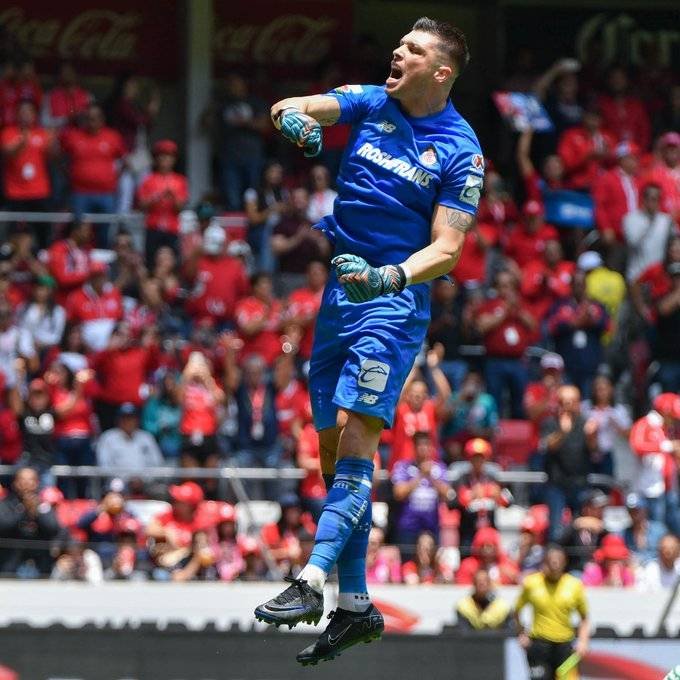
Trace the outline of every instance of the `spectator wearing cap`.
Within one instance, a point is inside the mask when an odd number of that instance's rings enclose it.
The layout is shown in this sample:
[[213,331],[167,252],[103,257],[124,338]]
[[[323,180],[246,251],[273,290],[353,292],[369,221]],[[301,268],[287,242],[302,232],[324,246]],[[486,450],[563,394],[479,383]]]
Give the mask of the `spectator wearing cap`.
[[614,386],[609,376],[602,374],[595,377],[592,390],[592,398],[583,402],[582,407],[582,412],[588,424],[595,428],[597,440],[597,449],[591,453],[591,472],[613,476],[619,466],[615,464],[614,455],[618,444],[623,441],[627,441],[632,422],[628,411],[623,404],[616,404],[615,399]]
[[623,229],[628,252],[628,259],[626,273],[627,282],[633,282],[640,276],[645,269],[654,264],[662,262],[669,237],[677,231],[677,227],[669,214],[660,211],[661,189],[658,185],[648,183],[642,187],[640,209],[627,213],[623,219]]
[[105,571],[105,579],[110,580],[145,580],[148,576],[150,569],[148,554],[145,548],[140,547],[139,538],[142,533],[142,527],[139,521],[131,516],[119,522],[115,536],[115,550],[110,568]]
[[[41,501],[39,495],[39,479],[36,471],[28,467],[21,467],[15,473],[11,489],[6,497],[0,500],[0,539],[11,539],[25,541],[19,546],[0,546],[0,573],[29,577],[45,576],[50,573],[53,560],[48,543],[60,535],[61,528],[53,509],[49,504]],[[31,546],[30,541],[35,541],[35,547]]]
[[543,544],[546,526],[541,523],[537,517],[529,514],[522,520],[518,541],[515,549],[511,554],[512,559],[516,562],[521,573],[522,577],[540,571],[545,557],[545,548]]
[[657,378],[663,390],[680,392],[680,360],[678,359],[677,340],[680,335],[680,262],[673,262],[666,265],[666,273],[670,281],[670,290],[655,303],[657,340],[655,350],[655,357],[659,363]]
[[306,274],[305,285],[294,289],[288,297],[285,313],[287,332],[290,336],[293,327],[296,335],[300,335],[298,356],[306,360],[310,358],[314,333],[315,321],[320,307],[324,288],[328,279],[328,268],[324,262],[317,260],[311,260],[306,267]]
[[456,626],[458,630],[469,632],[487,630],[499,630],[508,629],[511,625],[510,611],[512,607],[502,598],[497,596],[489,573],[485,569],[481,569],[473,575],[473,591],[467,596],[458,602],[456,606],[456,613],[457,617]]
[[496,275],[495,282],[496,298],[489,299],[480,306],[476,313],[475,324],[477,332],[481,335],[486,352],[485,364],[487,388],[502,413],[503,409],[505,391],[509,391],[510,413],[513,418],[523,418],[522,398],[528,379],[527,369],[523,359],[524,353],[531,341],[537,328],[536,319],[521,304],[517,280],[509,270],[501,270]]
[[566,177],[565,182],[567,188],[583,191],[590,191],[596,179],[603,171],[605,164],[610,158],[617,142],[616,137],[608,130],[603,128],[602,116],[598,107],[591,105],[584,111],[582,121],[580,125],[569,128],[562,133],[558,141],[558,153],[563,163]]
[[674,393],[669,392],[658,395],[654,400],[652,410],[633,424],[629,439],[632,450],[639,458],[639,467],[636,482],[636,490],[645,501],[650,519],[664,523],[673,533],[680,534],[680,522],[678,506],[677,471],[676,458],[680,452],[680,441],[672,438],[674,430],[680,420],[680,396]]
[[472,542],[472,555],[463,559],[456,575],[456,585],[473,585],[474,574],[481,569],[487,570],[494,585],[509,585],[517,583],[519,574],[516,563],[502,550],[499,531],[491,527],[486,527],[477,531]]
[[586,294],[585,275],[582,271],[575,271],[571,286],[571,296],[556,304],[547,319],[548,332],[553,341],[556,352],[563,357],[567,376],[572,383],[576,385],[585,397],[589,397],[593,379],[603,359],[602,337],[608,326],[608,316],[603,306],[598,302],[588,299]]
[[632,523],[623,531],[623,538],[626,545],[631,552],[634,562],[641,567],[655,558],[659,540],[666,534],[667,529],[663,523],[649,519],[644,499],[638,493],[632,492],[626,496],[625,503]]
[[461,476],[455,488],[457,505],[461,511],[459,531],[461,554],[468,555],[473,538],[478,530],[488,526],[495,527],[495,509],[507,507],[512,503],[513,498],[511,493],[500,485],[492,468],[485,464],[493,458],[492,445],[483,438],[468,439],[464,447],[464,454],[471,468]]
[[585,432],[586,422],[580,412],[580,392],[575,386],[561,386],[558,391],[558,403],[556,416],[547,418],[542,424],[540,447],[546,452],[545,465],[548,481],[545,489],[546,501],[549,507],[550,523],[549,541],[556,541],[562,532],[562,518],[565,507],[569,507],[574,514],[578,511],[586,490],[586,479],[590,469],[590,451],[596,447],[595,432]]
[[153,328],[144,330],[140,339],[133,337],[128,324],[121,322],[117,324],[105,349],[92,358],[91,364],[96,373],[98,387],[97,394],[96,409],[102,431],[113,427],[119,407],[125,403],[131,403],[139,409],[148,395],[147,379],[158,364],[158,346]]
[[[54,361],[45,373],[45,379],[50,391],[51,401],[56,421],[54,430],[57,464],[75,466],[94,465],[96,461],[92,446],[93,426],[93,411],[90,398],[93,393],[95,386],[92,380],[94,373],[89,369],[82,369],[74,373],[62,363]],[[59,486],[69,499],[88,497],[89,484],[87,479],[61,479]]]
[[560,543],[564,548],[568,557],[568,570],[575,575],[581,574],[587,563],[591,559],[594,552],[608,534],[603,521],[604,508],[609,504],[609,497],[597,488],[586,492],[580,510],[580,515],[576,517],[576,508],[572,508],[575,517],[560,539]]
[[639,187],[637,179],[640,152],[637,146],[629,142],[622,142],[616,146],[614,154],[617,162],[616,166],[598,176],[593,185],[593,195],[596,226],[609,255],[614,258],[612,262],[618,270],[623,261],[620,253],[621,245],[624,241],[623,219],[626,214],[637,210],[639,199]]
[[513,228],[506,231],[502,243],[502,249],[505,255],[516,263],[521,270],[531,261],[542,258],[545,250],[546,241],[559,239],[559,235],[555,227],[544,222],[544,210],[542,204],[535,200],[529,200],[523,205],[522,212],[523,220]]
[[117,321],[121,320],[123,316],[123,306],[121,292],[108,279],[108,266],[102,262],[95,261],[90,264],[88,281],[80,288],[70,293],[65,304],[67,318],[70,324],[81,324],[84,341],[92,351],[101,351],[107,346]]
[[[57,144],[52,132],[38,125],[36,106],[30,101],[23,101],[18,105],[16,126],[6,126],[0,134],[0,149],[4,158],[3,169],[3,191],[7,208],[13,211],[40,212],[46,210],[51,191],[48,164],[49,157],[56,154]],[[37,230],[37,241],[42,248],[48,244],[49,230],[47,225],[41,224]]]
[[542,355],[540,360],[541,376],[540,380],[529,384],[524,392],[523,404],[527,417],[532,423],[534,430],[534,438],[532,444],[534,450],[538,447],[539,435],[543,423],[545,419],[556,415],[558,407],[558,391],[564,380],[564,361],[559,354],[552,352],[547,352]]
[[146,534],[149,540],[149,551],[155,567],[153,577],[158,580],[169,580],[173,571],[185,565],[192,554],[194,535],[205,528],[205,522],[201,513],[204,497],[203,491],[199,485],[191,480],[178,485],[170,485],[168,490],[171,501],[171,508],[160,513],[151,519],[146,528]]
[[235,311],[236,325],[240,336],[244,343],[243,352],[243,357],[254,354],[260,355],[265,361],[267,366],[271,366],[274,360],[282,351],[281,330],[284,322],[283,307],[280,300],[275,297],[273,287],[272,278],[269,274],[257,273],[251,277],[252,294],[237,301]]
[[602,113],[603,124],[616,137],[617,141],[630,141],[635,143],[643,150],[649,149],[651,138],[651,129],[649,117],[641,100],[631,95],[629,87],[629,76],[627,70],[619,65],[614,65],[609,70],[606,76],[606,93],[601,95],[598,100],[598,105]]
[[38,369],[39,359],[31,334],[15,323],[14,312],[7,301],[0,299],[0,371],[4,375],[6,387],[11,389],[20,387],[20,382],[24,375],[25,369],[32,373]]
[[177,145],[173,140],[165,139],[156,142],[152,147],[155,169],[142,181],[137,190],[137,202],[139,207],[145,214],[145,242],[147,267],[151,267],[155,253],[162,246],[171,247],[175,253],[179,255],[179,213],[183,210],[189,199],[188,186],[186,177],[174,171],[178,150]]
[[669,590],[675,587],[680,579],[680,540],[677,535],[667,534],[659,538],[657,556],[646,564],[640,575],[641,579],[640,586],[642,590],[650,591]]
[[448,460],[453,462],[460,459],[463,445],[471,438],[478,437],[489,439],[493,436],[499,419],[497,404],[491,395],[486,392],[482,374],[475,369],[467,373],[459,390],[451,394],[445,404],[440,434]]
[[237,304],[249,294],[250,287],[245,268],[239,259],[228,254],[226,248],[227,239],[224,227],[213,225],[204,230],[202,246],[193,252],[185,266],[185,276],[192,285],[186,307],[189,314],[196,319],[209,319],[221,327],[232,328],[234,324]]
[[[126,150],[121,135],[111,128],[106,127],[104,113],[100,105],[92,103],[87,107],[83,126],[69,128],[62,134],[61,145],[70,163],[70,175],[72,192],[71,205],[78,220],[85,214],[114,213],[116,209],[115,201],[118,176],[118,162],[124,155]],[[97,245],[104,248],[108,246],[108,224],[99,224],[95,232]]]
[[305,271],[308,263],[312,260],[327,260],[331,250],[330,243],[320,231],[312,229],[307,214],[309,207],[309,193],[304,187],[298,187],[291,191],[288,204],[281,219],[274,228],[271,240],[271,249],[276,258],[276,270],[275,279],[276,289],[281,297],[286,297],[305,282]]
[[395,528],[396,537],[402,554],[407,558],[412,555],[418,535],[423,531],[430,531],[437,539],[439,532],[439,505],[441,501],[453,500],[454,494],[448,481],[446,467],[434,457],[435,452],[429,432],[417,432],[413,435],[414,447],[414,457],[412,461],[402,460],[395,464],[391,475],[393,494],[398,510]]
[[47,275],[41,275],[36,278],[32,292],[32,299],[23,310],[19,322],[19,326],[31,334],[35,348],[42,357],[49,348],[60,344],[66,324],[66,314],[64,308],[55,302],[54,293],[57,284],[52,277]]
[[102,433],[96,445],[97,460],[100,467],[114,471],[118,469],[129,471],[141,471],[147,468],[162,465],[163,461],[162,455],[156,442],[152,435],[139,428],[139,417],[137,407],[132,403],[127,402],[121,405],[118,411],[118,426]]
[[658,157],[649,169],[643,173],[641,179],[642,183],[654,183],[661,187],[662,194],[661,201],[661,209],[666,213],[671,215],[676,222],[680,221],[680,183],[677,178],[680,167],[680,132],[672,131],[661,136],[657,143],[658,151]]
[[558,240],[551,239],[545,242],[545,247],[542,257],[532,260],[523,267],[521,275],[520,291],[526,306],[537,321],[542,322],[550,308],[558,301],[569,296],[570,288],[575,266],[573,262],[564,260],[562,246]]
[[63,238],[55,241],[47,251],[47,264],[49,273],[55,280],[57,284],[56,300],[61,304],[65,302],[69,293],[78,289],[87,282],[90,273],[89,264],[89,248],[92,238],[92,226],[90,222],[82,220],[74,220],[66,225],[63,234]]
[[635,583],[635,576],[630,564],[630,552],[621,537],[614,534],[609,534],[602,539],[601,546],[593,553],[593,560],[585,565],[582,577],[585,586],[632,587]]

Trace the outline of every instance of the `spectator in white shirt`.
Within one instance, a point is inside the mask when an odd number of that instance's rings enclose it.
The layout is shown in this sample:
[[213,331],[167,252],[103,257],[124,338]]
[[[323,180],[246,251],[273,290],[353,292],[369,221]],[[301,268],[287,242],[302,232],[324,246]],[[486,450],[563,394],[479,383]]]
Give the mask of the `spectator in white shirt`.
[[631,282],[636,280],[644,270],[650,266],[663,260],[667,241],[670,236],[676,228],[670,215],[660,211],[661,187],[653,183],[648,183],[643,188],[641,194],[641,205],[640,209],[627,213],[623,219],[623,228],[625,240],[628,247],[627,281]]
[[674,534],[667,534],[660,539],[658,547],[658,557],[646,564],[642,571],[641,587],[645,590],[653,591],[673,588],[680,577],[680,540]]
[[123,403],[120,408],[118,414],[118,426],[103,433],[98,441],[96,449],[98,465],[105,468],[133,470],[139,470],[163,464],[163,458],[159,446],[151,434],[139,428],[139,414],[133,403]]
[[20,377],[17,373],[17,359],[24,359],[28,373],[33,373],[38,369],[39,361],[31,333],[14,323],[12,307],[4,300],[0,300],[0,370],[5,376],[7,389],[18,387],[17,382]]
[[331,177],[328,168],[323,165],[315,165],[310,172],[310,178],[311,186],[307,216],[312,224],[318,222],[326,215],[332,214],[334,201],[337,196],[337,192],[330,188]]
[[60,344],[63,336],[66,320],[66,315],[63,307],[55,303],[54,298],[55,280],[50,276],[43,275],[37,278],[33,288],[33,300],[26,307],[21,317],[19,325],[31,334],[35,347],[39,352]]

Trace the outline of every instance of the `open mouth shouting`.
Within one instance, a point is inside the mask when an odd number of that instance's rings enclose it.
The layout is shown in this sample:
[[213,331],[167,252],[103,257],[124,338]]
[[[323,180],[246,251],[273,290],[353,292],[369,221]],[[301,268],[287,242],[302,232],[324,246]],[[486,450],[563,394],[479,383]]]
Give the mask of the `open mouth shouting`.
[[392,61],[390,65],[390,72],[388,77],[386,80],[386,85],[388,89],[392,89],[398,85],[403,76],[403,71],[401,67],[396,62]]

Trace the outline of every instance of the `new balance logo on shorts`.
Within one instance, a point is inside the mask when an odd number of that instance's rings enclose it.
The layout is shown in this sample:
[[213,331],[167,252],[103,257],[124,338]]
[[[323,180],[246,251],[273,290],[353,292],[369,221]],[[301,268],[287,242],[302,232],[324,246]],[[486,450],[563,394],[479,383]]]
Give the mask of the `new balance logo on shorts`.
[[369,389],[375,392],[382,392],[385,390],[390,370],[389,365],[375,360],[368,359],[364,359],[361,364],[358,380],[358,386]]
[[374,405],[378,400],[378,396],[370,394],[363,393],[358,396],[357,401],[364,403],[368,405]]

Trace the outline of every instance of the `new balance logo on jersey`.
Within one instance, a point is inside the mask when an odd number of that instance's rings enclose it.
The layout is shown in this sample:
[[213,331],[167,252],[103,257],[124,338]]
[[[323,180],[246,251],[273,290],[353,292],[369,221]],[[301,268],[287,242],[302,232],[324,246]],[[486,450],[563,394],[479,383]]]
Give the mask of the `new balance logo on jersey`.
[[393,132],[396,128],[396,125],[387,120],[383,120],[378,126],[381,131],[385,133],[389,133]]
[[367,142],[362,145],[356,153],[360,156],[386,169],[403,178],[413,182],[423,187],[428,187],[430,182],[435,176],[405,161],[398,158],[394,158],[391,154],[384,152]]
[[390,370],[390,367],[385,363],[369,359],[364,359],[361,364],[358,381],[359,387],[366,388],[376,392],[383,392],[385,389]]
[[358,396],[357,401],[364,403],[368,405],[373,405],[378,402],[378,397],[379,396],[365,393],[362,393]]

